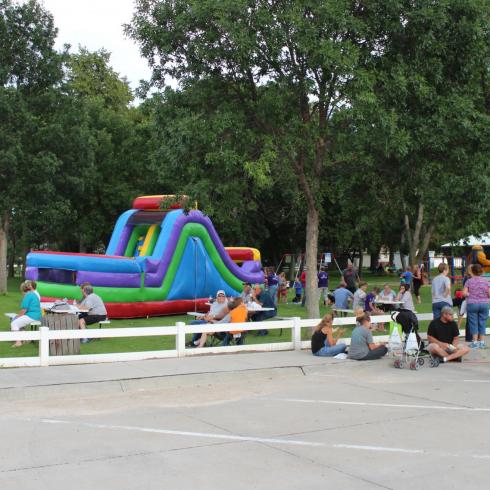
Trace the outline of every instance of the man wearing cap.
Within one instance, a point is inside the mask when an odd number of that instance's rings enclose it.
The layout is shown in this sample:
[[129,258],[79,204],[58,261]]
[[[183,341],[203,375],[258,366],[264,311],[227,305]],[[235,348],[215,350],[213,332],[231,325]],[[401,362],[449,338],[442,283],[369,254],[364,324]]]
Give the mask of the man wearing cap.
[[451,306],[446,306],[441,309],[441,316],[431,321],[428,328],[427,335],[429,343],[427,350],[433,355],[439,356],[443,363],[457,359],[461,361],[463,356],[470,352],[470,348],[465,345],[459,344],[459,330],[456,323],[453,319],[453,310]]
[[[224,290],[218,290],[216,294],[216,301],[213,302],[208,313],[199,317],[195,320],[191,321],[189,325],[194,325],[210,323],[215,323],[219,321],[225,320],[229,312],[226,295]],[[192,341],[187,344],[188,347],[203,347],[206,342],[208,334],[206,333],[197,333],[193,334]]]

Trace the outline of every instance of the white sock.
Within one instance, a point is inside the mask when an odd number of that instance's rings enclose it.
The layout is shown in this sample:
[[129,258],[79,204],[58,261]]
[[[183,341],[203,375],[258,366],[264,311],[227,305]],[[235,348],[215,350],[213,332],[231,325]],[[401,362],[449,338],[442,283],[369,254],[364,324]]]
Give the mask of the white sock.
[[447,357],[443,357],[442,360],[443,363],[446,363],[447,361]]

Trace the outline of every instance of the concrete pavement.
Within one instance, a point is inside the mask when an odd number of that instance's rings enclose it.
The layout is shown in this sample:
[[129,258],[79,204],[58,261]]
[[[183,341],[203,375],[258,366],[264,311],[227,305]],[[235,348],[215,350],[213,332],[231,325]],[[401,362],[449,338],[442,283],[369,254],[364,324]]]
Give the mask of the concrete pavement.
[[488,473],[485,463],[490,459],[490,364],[486,350],[472,354],[472,360],[413,371],[394,369],[390,360],[359,362],[316,358],[306,351],[228,355],[109,364],[0,370],[0,427],[4,449],[0,467],[0,489],[94,489],[231,488],[363,488],[411,489],[422,485],[426,488],[487,488]]

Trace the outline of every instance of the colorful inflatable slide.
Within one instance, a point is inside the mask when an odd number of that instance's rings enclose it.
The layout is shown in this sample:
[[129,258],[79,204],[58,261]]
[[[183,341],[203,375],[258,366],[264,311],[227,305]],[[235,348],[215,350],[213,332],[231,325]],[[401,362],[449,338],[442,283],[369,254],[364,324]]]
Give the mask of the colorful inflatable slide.
[[80,283],[89,282],[104,301],[110,318],[129,318],[177,314],[196,309],[201,310],[205,309],[204,303],[221,288],[230,296],[241,293],[243,282],[263,283],[260,254],[256,249],[246,247],[225,249],[210,219],[199,211],[190,211],[187,215],[180,209],[161,210],[162,196],[145,196],[134,199],[132,208],[121,215],[117,221],[105,255],[38,251],[28,254],[26,277],[38,281],[38,290],[44,300],[64,298],[81,300]]

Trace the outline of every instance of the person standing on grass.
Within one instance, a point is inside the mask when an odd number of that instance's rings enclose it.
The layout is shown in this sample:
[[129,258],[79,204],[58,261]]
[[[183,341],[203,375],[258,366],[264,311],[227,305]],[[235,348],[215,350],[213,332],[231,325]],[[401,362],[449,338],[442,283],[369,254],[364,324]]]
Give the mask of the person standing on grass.
[[465,345],[459,344],[459,330],[456,323],[453,319],[453,310],[451,306],[444,306],[441,310],[441,314],[439,318],[432,320],[428,327],[427,336],[429,343],[427,350],[432,354],[441,357],[443,363],[457,359],[461,360],[463,356],[467,354],[471,350]]
[[413,267],[413,276],[412,281],[413,287],[413,291],[417,301],[420,305],[421,301],[420,292],[420,288],[422,284],[422,274],[419,266],[418,265]]
[[268,288],[269,293],[273,301],[275,306],[277,306],[278,298],[279,278],[275,272],[273,267],[270,267],[269,270],[267,278]]
[[306,298],[306,267],[305,267],[301,274],[300,278],[302,286],[303,295],[302,296],[301,306],[303,307],[305,306]]
[[328,283],[329,279],[328,272],[326,272],[325,267],[321,266],[318,275],[318,289],[319,299],[322,299],[325,306],[327,306],[328,292]]
[[374,360],[382,358],[388,352],[385,343],[374,343],[374,342],[371,330],[371,319],[369,314],[366,313],[360,317],[356,318],[358,324],[352,332],[351,341],[348,354],[348,359],[359,360]]
[[340,329],[334,333],[333,326],[333,316],[330,314],[326,314],[315,328],[311,340],[311,350],[314,355],[324,357],[332,357],[345,352],[347,348],[346,343],[337,341],[342,336],[345,331]]
[[438,267],[439,274],[432,280],[432,310],[434,319],[439,318],[443,307],[448,306],[453,306],[451,291],[451,284],[450,280],[447,276],[449,271],[448,265],[442,262]]
[[[20,289],[23,294],[23,298],[20,307],[20,313],[11,321],[11,331],[19,331],[30,325],[34,321],[40,321],[42,316],[39,297],[32,289],[31,282],[29,281],[25,281],[21,284]],[[15,348],[22,346],[22,341],[18,340],[11,346]]]
[[357,288],[358,274],[352,263],[349,261],[346,269],[342,272],[342,276],[344,281],[346,285],[346,288],[354,294]]
[[467,298],[467,320],[472,339],[470,347],[485,349],[485,343],[486,325],[489,314],[490,282],[481,277],[484,268],[479,264],[472,264],[471,269],[472,277],[466,281],[463,291],[463,295]]
[[401,283],[402,284],[408,284],[410,287],[412,284],[413,274],[412,274],[410,266],[406,266],[405,269],[405,271],[400,275]]

